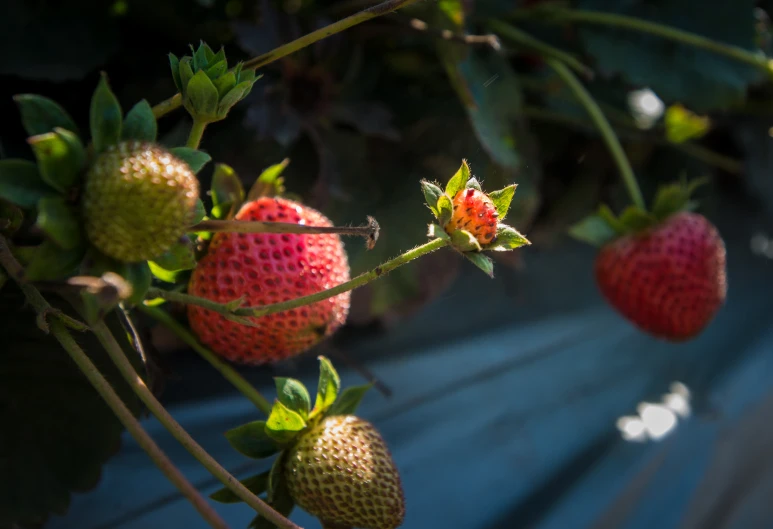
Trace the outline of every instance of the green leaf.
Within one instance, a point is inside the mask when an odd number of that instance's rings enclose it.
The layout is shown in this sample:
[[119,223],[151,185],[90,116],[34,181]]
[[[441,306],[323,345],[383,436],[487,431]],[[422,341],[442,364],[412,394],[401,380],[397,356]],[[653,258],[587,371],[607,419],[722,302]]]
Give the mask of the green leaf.
[[54,242],[63,249],[70,250],[85,245],[84,233],[81,227],[78,212],[75,207],[69,204],[62,196],[50,196],[39,200],[38,207],[37,226]]
[[[267,503],[280,514],[285,517],[289,517],[295,505],[284,478],[284,469],[285,457],[280,456],[274,462],[269,474],[269,484],[267,498]],[[249,526],[250,529],[275,529],[275,525],[258,514],[252,521]]]
[[445,194],[440,196],[437,203],[438,215],[437,217],[440,224],[444,226],[449,222],[453,214],[453,205],[451,200],[448,195]]
[[486,250],[501,251],[507,251],[515,249],[525,245],[529,245],[530,243],[526,237],[525,237],[513,227],[500,224],[497,229],[497,234],[495,239],[492,244],[485,248]]
[[76,274],[78,267],[84,256],[85,251],[83,247],[78,247],[71,249],[65,249],[61,247],[53,241],[46,240],[38,246],[34,252],[31,260],[25,269],[25,278],[30,281],[57,281]]
[[699,179],[689,184],[682,182],[661,186],[656,195],[652,209],[652,213],[656,219],[663,220],[669,216],[680,211],[689,210],[693,209],[695,205],[690,199],[695,189],[707,181],[704,179]]
[[152,275],[149,266],[147,262],[128,263],[128,275],[123,278],[132,286],[132,294],[127,300],[128,304],[133,305],[141,303],[152,283]]
[[615,239],[619,236],[619,232],[611,226],[607,220],[598,214],[594,214],[587,217],[570,227],[568,231],[569,235],[578,240],[589,244],[596,247],[601,247]]
[[232,447],[245,456],[255,459],[261,459],[269,457],[281,450],[276,441],[269,436],[266,430],[266,421],[253,421],[228,431],[225,435]]
[[0,161],[0,198],[23,208],[34,208],[42,198],[52,195],[56,192],[43,181],[37,167],[34,163],[24,160],[6,159]]
[[217,111],[218,115],[221,119],[225,117],[230,109],[237,103],[249,94],[253,85],[253,81],[246,81],[238,84],[224,95],[220,101]]
[[[260,474],[255,475],[240,481],[241,484],[256,496],[263,494],[268,488],[269,475],[270,471],[267,471]],[[225,504],[239,503],[243,501],[228,488],[224,487],[208,496],[213,500]]]
[[516,190],[517,184],[513,184],[502,189],[489,193],[489,197],[492,201],[497,211],[499,221],[504,220],[510,208],[510,206]]
[[306,427],[306,422],[300,414],[288,408],[280,401],[276,401],[273,407],[266,423],[265,431],[271,438],[280,443],[286,443],[290,441],[302,430]]
[[289,409],[299,414],[304,420],[308,419],[311,403],[309,394],[305,386],[299,381],[291,378],[279,377],[275,377],[278,400]]
[[233,72],[229,72],[213,80],[213,83],[216,88],[218,92],[219,97],[221,98],[236,86],[236,77]]
[[31,137],[28,140],[35,154],[42,180],[54,188],[62,192],[66,192],[76,184],[86,163],[86,152],[78,137],[74,133],[58,127],[55,131]]
[[69,115],[59,104],[52,100],[42,96],[31,94],[22,94],[13,97],[20,110],[22,123],[26,132],[30,136],[34,136],[51,132],[56,128],[62,128],[77,134],[78,129],[75,123]]
[[195,251],[192,241],[188,237],[184,237],[178,242],[173,245],[163,254],[151,260],[152,262],[165,270],[172,272],[183,270],[189,270],[195,268],[196,264]]
[[340,377],[330,361],[324,356],[319,356],[320,366],[320,372],[316,397],[312,416],[323,414],[330,408],[337,398],[340,388]]
[[202,70],[207,68],[209,64],[209,59],[213,57],[214,55],[208,45],[201,41],[199,47],[195,51],[193,55],[193,66],[195,70]]
[[210,64],[215,64],[222,61],[227,63],[226,58],[225,51],[224,47],[221,47],[217,53],[213,54],[213,55],[209,60]]
[[181,86],[181,92],[185,98],[188,92],[188,86],[190,82],[194,76],[194,73],[190,63],[191,57],[186,56],[181,58],[179,64],[179,74]]
[[291,161],[286,157],[282,162],[270,166],[263,170],[247,194],[246,201],[252,201],[262,196],[273,196],[281,194],[285,191],[283,186],[284,180],[281,175]]
[[203,70],[199,70],[194,75],[187,87],[187,91],[185,95],[188,103],[186,107],[192,115],[204,118],[210,118],[216,115],[218,108],[218,102],[219,98],[217,90],[212,82]]
[[[19,289],[12,281],[3,286],[0,297],[0,390],[0,422],[0,460],[2,464],[2,483],[13,488],[0,496],[0,526],[39,527],[47,517],[54,514],[65,515],[73,493],[83,493],[94,489],[100,481],[102,465],[118,452],[121,445],[124,429],[111,410],[52,335],[43,333],[37,326],[35,315]],[[140,416],[142,404],[129,387],[92,332],[74,333],[76,341],[134,416]],[[140,358],[129,342],[116,314],[106,317],[106,322],[124,353],[138,370],[142,373]],[[54,295],[46,295],[49,302],[69,318],[82,319],[67,303]]]
[[689,140],[697,139],[703,137],[710,130],[711,124],[710,118],[706,116],[700,116],[690,111],[680,104],[673,104],[666,110],[664,122],[666,131],[666,138],[673,143],[683,143]]
[[494,278],[493,269],[493,261],[488,257],[480,253],[470,252],[463,254],[466,258],[487,274],[489,277]]
[[327,415],[329,416],[338,415],[349,415],[355,413],[362,399],[369,389],[373,388],[373,384],[362,385],[346,388],[341,394],[331,407]]
[[627,232],[639,231],[647,228],[653,225],[656,220],[651,214],[637,206],[631,205],[623,211],[619,218],[620,223],[624,226]]
[[176,55],[169,53],[168,56],[170,64],[170,67],[174,82],[178,92],[182,91],[183,87],[180,76],[180,62]]
[[446,185],[445,192],[451,200],[454,198],[458,192],[465,188],[466,183],[470,178],[470,170],[466,160],[462,160],[462,164],[455,174],[451,178]]
[[474,178],[469,179],[465,185],[465,189],[472,189],[483,192],[480,184],[477,179],[473,177]]
[[439,199],[443,194],[443,190],[436,185],[425,180],[421,180],[421,184],[426,203],[436,218],[438,217],[439,213],[437,205]]
[[116,97],[110,88],[106,75],[102,74],[100,81],[92,97],[90,112],[90,125],[91,137],[95,153],[100,153],[108,146],[118,143],[121,137],[122,121],[122,110]]
[[462,229],[458,229],[451,233],[451,237],[452,245],[461,252],[479,252],[481,249],[481,245],[471,233]]
[[179,159],[187,163],[191,170],[195,175],[211,160],[211,156],[204,152],[188,147],[176,147],[169,150],[173,155]]
[[184,273],[184,271],[173,271],[165,269],[152,261],[148,261],[149,268],[151,272],[152,277],[157,279],[163,282],[175,284],[180,280]]
[[442,227],[437,224],[429,224],[428,233],[428,237],[432,239],[438,238],[449,241],[452,239],[450,237],[447,233]]
[[[226,72],[227,68],[227,64],[223,61],[211,64],[206,70],[206,73],[210,80],[214,81]],[[217,86],[214,82],[215,86]]]
[[622,233],[626,232],[625,227],[611,209],[605,204],[599,205],[598,215],[606,222],[618,233]]
[[24,218],[23,213],[19,207],[4,200],[0,200],[0,233],[9,237],[13,235],[22,225]]
[[212,179],[211,192],[213,203],[213,208],[212,213],[215,218],[225,218],[231,210],[233,206],[240,206],[244,200],[245,194],[240,178],[231,167],[225,164],[216,164]]
[[194,218],[192,224],[194,225],[200,223],[207,216],[207,212],[203,202],[200,198],[198,198],[195,205],[195,213]]
[[145,98],[139,102],[127,113],[121,137],[125,140],[137,140],[142,141],[155,142],[157,137],[157,122],[150,105]]

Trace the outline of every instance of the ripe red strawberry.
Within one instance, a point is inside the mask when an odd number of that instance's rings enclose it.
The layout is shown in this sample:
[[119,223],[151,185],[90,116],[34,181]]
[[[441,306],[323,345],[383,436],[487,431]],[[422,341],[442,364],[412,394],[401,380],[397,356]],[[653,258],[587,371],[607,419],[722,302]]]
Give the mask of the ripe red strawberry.
[[[190,294],[223,303],[244,296],[246,306],[260,306],[285,301],[325,290],[350,279],[348,260],[340,236],[332,234],[274,234],[216,233],[212,240],[207,253],[198,263],[192,275],[188,289]],[[350,291],[310,305],[258,318],[251,318],[256,326],[252,327],[228,320],[218,314],[196,306],[188,306],[189,321],[192,329],[202,342],[216,353],[232,361],[250,364],[259,364],[281,360],[303,352],[333,333],[344,324],[349,311]],[[243,205],[234,219],[248,221],[275,221],[320,226],[332,226],[330,220],[316,210],[286,199],[263,197]]]
[[724,302],[727,290],[725,245],[716,228],[704,217],[696,213],[680,212],[666,218],[663,222],[643,231],[626,235],[607,244],[600,250],[595,263],[595,277],[601,291],[605,297],[621,314],[643,330],[655,336],[672,341],[683,341],[693,337],[706,327]]
[[285,475],[289,492],[296,504],[321,520],[323,527],[336,528],[395,529],[403,523],[405,510],[403,491],[399,474],[384,440],[372,424],[353,415],[329,416],[319,424],[301,435],[294,446],[289,450],[285,464]]
[[486,245],[492,242],[497,232],[497,210],[491,199],[484,193],[473,188],[467,188],[458,192],[453,199],[453,211],[452,216],[445,227],[446,232],[450,234],[459,229],[463,229],[471,233],[481,245]]

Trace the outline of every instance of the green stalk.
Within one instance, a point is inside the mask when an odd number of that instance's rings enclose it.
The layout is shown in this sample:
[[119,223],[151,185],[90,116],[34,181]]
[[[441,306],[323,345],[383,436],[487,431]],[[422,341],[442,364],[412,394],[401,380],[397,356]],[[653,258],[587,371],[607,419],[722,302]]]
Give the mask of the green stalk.
[[199,146],[203,137],[204,132],[208,123],[206,121],[198,120],[194,120],[192,126],[186,145],[188,147],[194,149],[198,149]]
[[232,367],[203,345],[182,325],[166,312],[156,307],[152,307],[141,304],[136,308],[158,321],[172,331],[189,346],[193,349],[215,368],[261,411],[268,416],[271,411],[271,404],[245,379]]

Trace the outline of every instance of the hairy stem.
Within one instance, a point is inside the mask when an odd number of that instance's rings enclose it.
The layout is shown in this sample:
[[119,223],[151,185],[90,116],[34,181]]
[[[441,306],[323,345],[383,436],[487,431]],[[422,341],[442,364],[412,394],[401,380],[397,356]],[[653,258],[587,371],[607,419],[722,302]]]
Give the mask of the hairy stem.
[[556,59],[546,58],[546,62],[561,77],[583,106],[598,129],[611,153],[632,201],[638,207],[645,209],[646,205],[637,182],[634,172],[617,136],[601,110],[591,95],[566,65]]
[[[211,527],[218,529],[228,529],[228,526],[207,501],[185,477],[153,440],[126,406],[106,379],[72,337],[64,321],[58,315],[50,318],[48,326],[52,335],[62,346],[122,424],[139,445],[167,478],[191,503]],[[5,240],[0,234],[0,264],[8,271],[10,276],[16,278],[26,298],[40,318],[56,312],[39,292],[32,286],[17,279],[22,268],[11,253]]]
[[170,315],[161,309],[140,304],[136,308],[153,318],[171,330],[182,340],[199,354],[216,369],[262,412],[268,416],[271,411],[271,404],[245,379],[232,367],[200,343],[191,332],[178,322]]
[[262,500],[251,492],[204,450],[182,427],[169,413],[150,391],[126,357],[119,345],[104,323],[100,322],[93,326],[93,331],[116,365],[126,381],[151,412],[182,446],[192,455],[214,476],[243,501],[280,529],[300,529],[297,525],[284,517]]
[[186,146],[193,149],[198,149],[199,146],[203,137],[204,132],[208,123],[204,121],[196,119],[193,122],[191,130],[187,141]]
[[435,239],[403,254],[373,269],[335,287],[312,294],[287,301],[258,307],[248,307],[232,309],[230,305],[219,303],[203,298],[182,293],[167,291],[155,288],[148,289],[147,299],[162,298],[170,301],[200,306],[206,309],[228,316],[232,315],[254,317],[260,317],[312,304],[346,292],[362,286],[415,259],[446,246],[448,242],[442,239]]

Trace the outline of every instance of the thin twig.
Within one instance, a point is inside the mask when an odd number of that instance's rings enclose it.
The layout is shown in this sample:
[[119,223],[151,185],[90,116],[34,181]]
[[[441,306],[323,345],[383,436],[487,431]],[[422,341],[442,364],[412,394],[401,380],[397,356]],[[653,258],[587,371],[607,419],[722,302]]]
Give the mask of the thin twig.
[[484,46],[489,47],[496,51],[501,51],[501,44],[497,35],[493,34],[475,35],[457,33],[447,29],[439,29],[431,27],[424,21],[417,18],[406,17],[398,13],[393,13],[391,18],[405,25],[414,30],[428,35],[437,38],[450,41],[458,42],[462,44],[473,46]]

